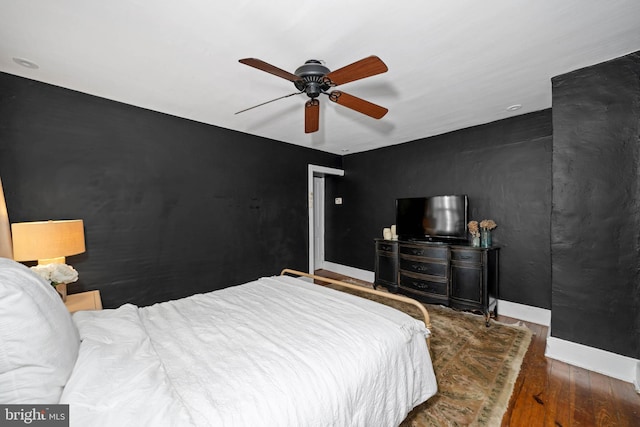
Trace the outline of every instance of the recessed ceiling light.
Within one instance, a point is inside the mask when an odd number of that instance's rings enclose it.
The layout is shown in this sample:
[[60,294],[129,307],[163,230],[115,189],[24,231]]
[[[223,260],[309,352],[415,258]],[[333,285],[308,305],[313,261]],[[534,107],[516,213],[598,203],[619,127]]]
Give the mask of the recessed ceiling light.
[[507,111],[516,111],[522,108],[522,105],[520,104],[515,104],[506,108]]
[[37,69],[40,67],[35,63],[33,62],[23,58],[15,58],[14,56],[13,61],[16,63],[24,67],[32,69]]

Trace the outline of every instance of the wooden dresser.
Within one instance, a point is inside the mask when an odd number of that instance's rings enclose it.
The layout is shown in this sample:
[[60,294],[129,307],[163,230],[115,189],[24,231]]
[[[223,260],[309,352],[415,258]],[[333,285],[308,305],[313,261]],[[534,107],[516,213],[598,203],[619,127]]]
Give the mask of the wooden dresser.
[[492,313],[496,316],[499,284],[499,248],[495,247],[486,248],[415,241],[391,241],[376,239],[375,285],[384,286],[392,292],[396,291],[426,303],[440,304],[454,308],[482,312],[485,316],[487,323]]

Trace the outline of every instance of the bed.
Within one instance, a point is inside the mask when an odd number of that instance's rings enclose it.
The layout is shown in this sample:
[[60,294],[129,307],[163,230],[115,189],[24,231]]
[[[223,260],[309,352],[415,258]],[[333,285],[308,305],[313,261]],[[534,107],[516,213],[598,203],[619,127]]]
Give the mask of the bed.
[[127,303],[117,309],[77,312],[71,318],[54,289],[24,266],[7,259],[0,259],[0,403],[61,403],[69,405],[71,426],[324,426],[398,426],[412,408],[436,394],[437,386],[426,342],[428,315],[423,306],[425,321],[420,321],[385,305],[293,277],[294,271],[203,294],[141,308]]

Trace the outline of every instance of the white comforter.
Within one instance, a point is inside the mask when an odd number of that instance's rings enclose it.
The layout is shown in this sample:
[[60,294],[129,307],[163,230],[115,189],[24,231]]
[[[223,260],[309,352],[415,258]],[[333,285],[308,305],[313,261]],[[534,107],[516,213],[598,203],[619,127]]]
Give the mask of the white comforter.
[[367,426],[397,426],[412,408],[435,394],[437,386],[424,338],[428,332],[422,323],[401,312],[374,302],[289,277],[271,277],[210,293],[142,308],[128,304],[114,310],[78,312],[74,316],[82,341],[78,360],[60,402],[70,404],[71,426],[217,426],[240,427]]

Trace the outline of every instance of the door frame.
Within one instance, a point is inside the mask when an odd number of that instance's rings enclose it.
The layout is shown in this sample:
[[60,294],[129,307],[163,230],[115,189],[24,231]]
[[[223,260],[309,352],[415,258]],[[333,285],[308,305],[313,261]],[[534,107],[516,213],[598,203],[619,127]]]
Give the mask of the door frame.
[[325,187],[325,177],[314,175],[313,179],[314,187],[313,201],[314,223],[314,266],[314,270],[325,268],[324,263],[325,259],[324,246],[325,227],[324,218],[326,206]]
[[[308,273],[313,274],[315,270],[315,220],[324,222],[325,218],[315,218],[314,203],[314,177],[320,177],[324,178],[326,175],[339,176],[344,176],[344,170],[316,165],[310,164],[308,166],[308,216],[309,220],[308,227],[308,255]],[[324,186],[324,180],[322,180],[320,185]]]

